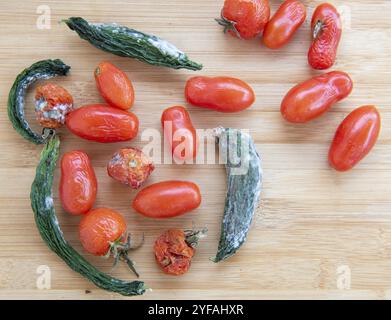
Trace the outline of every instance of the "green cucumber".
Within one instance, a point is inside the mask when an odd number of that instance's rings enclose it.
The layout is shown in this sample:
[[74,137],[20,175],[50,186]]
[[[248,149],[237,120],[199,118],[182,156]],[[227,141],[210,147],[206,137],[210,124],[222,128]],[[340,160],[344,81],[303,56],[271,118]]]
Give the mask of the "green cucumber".
[[212,261],[217,262],[224,260],[235,254],[237,250],[241,247],[246,240],[260,196],[262,181],[262,173],[261,160],[256,150],[255,145],[250,135],[240,130],[228,128],[216,128],[215,135],[219,144],[220,158],[224,160],[227,177],[227,189],[223,219],[222,221],[220,238],[217,252]]
[[139,281],[128,282],[110,276],[98,270],[77,252],[64,238],[54,208],[52,191],[53,175],[59,154],[60,144],[59,138],[52,132],[49,136],[47,143],[42,151],[35,178],[32,186],[30,195],[32,208],[35,215],[35,221],[42,238],[53,252],[66,262],[68,266],[88,279],[100,288],[127,296],[140,295],[144,293],[146,289],[143,282]]
[[8,102],[8,115],[11,122],[16,131],[25,139],[36,144],[43,144],[47,141],[50,130],[44,129],[43,133],[39,134],[33,131],[25,117],[24,107],[25,101],[25,97],[27,90],[31,84],[40,79],[48,79],[57,76],[65,76],[69,72],[70,66],[67,65],[59,59],[53,60],[43,60],[35,63],[21,72],[17,77],[9,93]]
[[81,38],[89,42],[97,48],[118,56],[134,58],[152,65],[163,66],[175,69],[183,68],[193,70],[198,70],[202,69],[202,65],[192,61],[188,58],[186,54],[178,49],[172,44],[153,35],[149,35],[133,29],[113,23],[91,23],[80,17],[70,17],[64,21],[70,29],[75,31]]

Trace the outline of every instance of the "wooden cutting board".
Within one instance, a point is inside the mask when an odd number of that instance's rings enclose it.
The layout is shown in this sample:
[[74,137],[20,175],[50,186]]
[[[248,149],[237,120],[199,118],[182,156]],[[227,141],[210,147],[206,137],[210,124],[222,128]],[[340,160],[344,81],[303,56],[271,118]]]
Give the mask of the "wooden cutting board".
[[[145,219],[134,212],[129,205],[136,192],[111,180],[106,173],[106,164],[114,150],[129,145],[142,148],[141,135],[131,143],[103,144],[85,142],[62,129],[62,153],[74,149],[83,149],[90,155],[98,177],[99,189],[96,206],[108,206],[125,214],[131,231],[138,235],[144,232],[146,237],[144,246],[132,254],[143,279],[154,291],[144,294],[143,299],[282,298],[391,298],[391,108],[390,104],[391,62],[391,1],[333,1],[344,14],[344,32],[335,67],[350,74],[356,84],[352,95],[321,118],[307,125],[291,125],[283,121],[279,112],[280,101],[289,88],[317,73],[308,67],[306,56],[309,45],[309,18],[319,1],[303,1],[308,7],[309,17],[292,42],[282,50],[272,51],[262,46],[259,40],[241,41],[225,35],[213,19],[219,16],[223,1],[200,0],[196,1],[158,0],[132,1],[45,1],[51,11],[51,29],[41,30],[36,27],[40,2],[15,0],[0,2],[1,49],[0,94],[2,107],[0,113],[0,298],[67,299],[121,299],[119,295],[102,291],[70,269],[48,249],[37,232],[29,199],[30,187],[42,147],[32,145],[18,136],[9,123],[6,110],[8,92],[17,74],[35,61],[48,58],[60,58],[73,67],[70,76],[56,80],[73,94],[77,106],[102,101],[97,92],[93,77],[94,67],[102,60],[109,60],[125,71],[133,82],[137,94],[133,110],[140,119],[141,131],[150,128],[160,129],[161,110],[173,105],[187,105],[196,128],[210,128],[221,126],[250,129],[263,160],[264,180],[261,203],[247,242],[234,257],[218,265],[208,260],[216,251],[226,189],[224,167],[217,165],[158,165],[148,183],[169,179],[183,179],[195,181],[202,189],[203,201],[199,209],[185,216],[164,221]],[[222,114],[190,106],[185,102],[183,93],[185,82],[195,72],[154,67],[133,60],[114,56],[95,49],[57,21],[70,16],[81,16],[96,22],[115,22],[163,37],[187,52],[192,59],[204,63],[204,69],[196,74],[234,76],[246,81],[255,89],[257,100],[253,107],[238,114]],[[341,175],[329,168],[327,162],[328,147],[338,124],[352,109],[365,104],[376,104],[383,117],[383,129],[378,143],[371,154],[353,171]],[[153,261],[152,246],[158,235],[168,228],[190,228],[193,222],[198,227],[207,226],[210,234],[200,245],[189,273],[181,277],[164,275]],[[57,169],[55,181],[55,201],[62,229],[69,242],[82,253],[77,233],[80,218],[67,215],[60,207],[57,191],[59,173]],[[43,265],[51,270],[51,290],[37,289],[38,268]],[[110,262],[84,254],[87,258],[102,270],[110,271]],[[112,273],[125,280],[134,278],[122,264]],[[28,117],[32,119],[32,92],[28,97]],[[273,12],[282,1],[271,1]]]

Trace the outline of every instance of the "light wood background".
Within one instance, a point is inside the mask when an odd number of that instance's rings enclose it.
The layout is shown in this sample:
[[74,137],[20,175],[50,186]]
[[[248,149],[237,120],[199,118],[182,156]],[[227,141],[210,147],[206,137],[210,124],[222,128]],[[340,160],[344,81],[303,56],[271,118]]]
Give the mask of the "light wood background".
[[[204,64],[204,69],[196,74],[235,76],[247,81],[255,90],[257,99],[253,107],[239,114],[221,114],[188,106],[194,125],[198,128],[211,128],[219,125],[250,129],[263,160],[264,182],[261,204],[247,242],[236,256],[218,265],[207,260],[216,251],[225,193],[225,174],[222,166],[158,166],[148,183],[169,179],[188,179],[200,184],[204,201],[199,209],[185,216],[169,220],[148,220],[136,214],[129,206],[135,192],[111,180],[104,169],[114,150],[124,146],[144,146],[139,137],[130,143],[104,144],[86,142],[62,130],[62,152],[81,148],[90,155],[98,177],[99,189],[96,206],[108,206],[125,214],[131,232],[147,235],[145,245],[133,255],[143,280],[154,290],[145,294],[141,299],[275,298],[280,299],[317,298],[363,298],[378,299],[391,298],[391,118],[390,93],[391,71],[391,1],[333,1],[344,13],[345,26],[335,68],[350,73],[355,85],[352,95],[321,118],[307,125],[297,126],[283,122],[279,112],[280,101],[289,88],[315,74],[308,66],[306,56],[309,44],[309,22],[313,9],[322,1],[304,1],[308,8],[309,17],[292,42],[282,50],[272,51],[261,45],[259,40],[241,41],[225,35],[213,19],[219,15],[223,1],[200,0],[88,1],[26,1],[16,0],[0,2],[0,99],[2,107],[0,113],[0,298],[67,299],[121,299],[119,295],[102,291],[70,269],[48,249],[37,233],[28,196],[41,148],[25,141],[13,131],[6,113],[8,92],[17,74],[35,61],[48,58],[60,58],[73,67],[70,76],[56,80],[73,94],[77,106],[100,101],[93,78],[94,67],[103,59],[109,60],[127,72],[136,89],[136,102],[133,109],[141,121],[141,129],[160,128],[160,115],[164,108],[179,104],[186,105],[183,92],[186,79],[195,74],[190,71],[178,71],[149,66],[131,59],[120,58],[95,49],[58,21],[69,16],[81,16],[96,22],[117,22],[167,39],[188,53],[191,58]],[[378,143],[371,154],[351,172],[339,174],[328,168],[327,151],[337,125],[352,109],[365,104],[376,104],[383,117],[383,129]],[[200,245],[189,273],[181,277],[164,275],[153,260],[152,245],[157,236],[169,227],[190,228],[193,222],[200,227],[207,225],[210,234]],[[79,217],[70,217],[60,207],[57,192],[59,171],[56,173],[55,200],[60,221],[66,237],[78,250],[82,251],[77,234]],[[51,290],[40,290],[36,288],[37,268],[40,264],[49,266],[52,274]],[[43,4],[49,5],[52,16],[50,31],[36,28],[37,7]],[[351,290],[338,290],[338,274],[347,268],[351,271]],[[133,279],[126,267],[122,265],[113,272],[116,277]],[[109,262],[86,255],[99,268],[110,271]],[[28,115],[32,119],[32,92],[28,97]],[[271,1],[273,12],[282,1]]]

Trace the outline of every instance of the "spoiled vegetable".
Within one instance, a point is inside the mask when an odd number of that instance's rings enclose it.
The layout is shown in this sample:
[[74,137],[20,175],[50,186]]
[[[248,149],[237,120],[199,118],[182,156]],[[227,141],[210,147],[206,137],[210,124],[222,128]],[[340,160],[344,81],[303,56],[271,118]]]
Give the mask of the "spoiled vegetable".
[[261,159],[257,152],[253,141],[250,135],[239,130],[228,128],[218,128],[214,131],[219,144],[220,156],[226,157],[227,189],[224,212],[221,228],[221,234],[217,252],[212,261],[217,262],[224,260],[235,254],[237,250],[241,247],[246,240],[260,196],[262,177]]

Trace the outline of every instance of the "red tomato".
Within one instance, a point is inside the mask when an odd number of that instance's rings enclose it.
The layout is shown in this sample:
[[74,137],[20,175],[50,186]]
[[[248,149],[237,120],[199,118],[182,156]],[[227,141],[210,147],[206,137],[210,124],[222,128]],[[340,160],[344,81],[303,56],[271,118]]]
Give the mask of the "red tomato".
[[327,69],[333,66],[335,62],[338,46],[341,38],[342,30],[342,23],[339,14],[334,6],[328,3],[325,3],[318,6],[314,12],[312,18],[311,25],[313,41],[308,53],[308,60],[310,65],[315,69],[322,70]]
[[92,207],[95,201],[97,192],[97,182],[94,170],[89,159],[88,155],[81,151],[72,151],[63,155],[61,162],[61,175],[59,191],[60,200],[65,211],[66,211],[73,215],[78,215],[87,213]]
[[192,257],[194,257],[195,249],[189,245],[186,241],[186,236],[184,231],[176,229],[172,229],[165,232],[155,241],[154,248],[155,257],[157,262],[164,272],[168,274],[175,275],[181,275],[187,272],[190,267]]
[[107,254],[110,248],[110,244],[116,241],[121,241],[121,239],[126,238],[126,232],[127,226],[124,217],[119,213],[113,210],[106,208],[99,208],[89,211],[80,222],[79,229],[79,235],[83,248],[90,253],[97,256],[103,256]]
[[274,15],[270,20],[266,26],[263,35],[263,40],[265,44],[268,48],[275,49],[279,48],[285,45],[291,39],[294,34],[298,29],[304,22],[306,18],[306,9],[304,5],[300,1],[296,0],[285,0]]
[[189,79],[186,84],[185,91],[185,95],[188,102],[196,106],[208,108],[221,112],[239,112],[251,106],[255,100],[255,95],[251,87],[246,83],[240,79],[225,77],[215,77],[213,78],[201,76],[197,76]]
[[380,131],[381,123],[380,115],[375,106],[363,106],[352,111],[343,121],[338,128],[330,148],[329,155],[329,162],[332,167],[339,171],[346,171],[351,169],[369,153],[375,144],[377,140]]
[[216,19],[217,22],[224,27],[224,32],[227,32],[233,36],[245,39],[250,39],[255,37],[262,32],[270,16],[270,8],[268,0],[225,0],[224,6],[221,13],[221,19]]
[[155,168],[152,160],[147,157],[141,150],[134,148],[129,147],[121,149],[115,153],[110,161],[107,166],[107,171],[109,176],[118,181],[129,186],[134,189],[138,189],[145,181],[149,176],[154,169]]
[[104,105],[100,104],[94,104],[81,107],[69,113],[66,119],[66,125],[71,132],[80,137],[85,139],[104,143],[126,141],[133,139],[137,135],[139,123],[138,118],[133,113]]
[[201,204],[201,196],[200,191],[197,185],[191,182],[183,181],[164,181],[153,184],[141,190],[136,196],[133,201],[133,208],[138,212],[145,216],[153,218],[168,218],[178,216],[195,209]]
[[304,123],[312,120],[318,117],[327,111],[337,102],[345,98],[351,93],[353,86],[352,80],[346,73],[338,71],[333,71],[310,79],[293,87],[286,95],[283,100],[281,106],[281,112],[283,116],[287,121],[295,123]]
[[101,95],[106,101],[110,105],[117,108],[124,109],[129,109],[133,105],[135,96],[133,87],[131,82],[125,73],[114,65],[109,62],[104,61],[99,64],[94,73],[95,78],[97,87]]
[[168,140],[172,148],[172,153],[175,158],[182,160],[188,160],[196,157],[198,142],[196,131],[191,121],[190,116],[186,109],[181,106],[175,106],[167,109],[162,113],[161,121],[166,139]]

